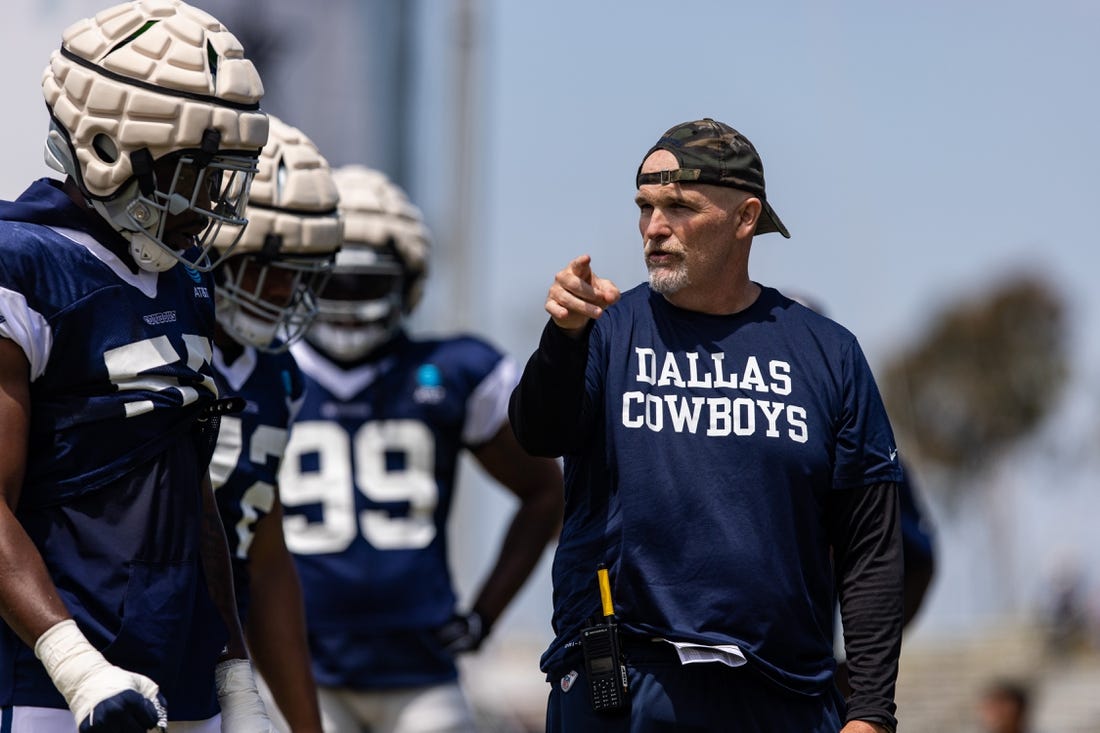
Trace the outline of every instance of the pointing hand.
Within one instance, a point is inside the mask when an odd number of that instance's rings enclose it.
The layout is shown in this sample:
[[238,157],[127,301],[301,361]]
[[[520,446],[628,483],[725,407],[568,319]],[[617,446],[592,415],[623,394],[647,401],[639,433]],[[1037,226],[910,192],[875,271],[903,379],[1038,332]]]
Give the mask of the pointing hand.
[[591,256],[582,254],[556,275],[547,297],[545,309],[560,329],[574,333],[584,328],[590,320],[599,318],[605,309],[619,300],[620,292],[612,281],[596,276],[591,267]]

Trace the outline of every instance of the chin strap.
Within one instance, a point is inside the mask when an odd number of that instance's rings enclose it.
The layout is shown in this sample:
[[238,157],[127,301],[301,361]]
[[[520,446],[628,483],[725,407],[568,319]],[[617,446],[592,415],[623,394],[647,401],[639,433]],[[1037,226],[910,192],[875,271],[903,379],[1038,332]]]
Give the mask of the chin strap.
[[328,356],[343,361],[350,362],[363,358],[389,341],[397,331],[397,327],[389,327],[376,323],[358,327],[350,327],[337,326],[326,321],[316,320],[311,326],[306,335],[307,340]]
[[179,259],[167,251],[144,232],[122,232],[130,240],[130,253],[138,266],[143,270],[151,272],[162,272],[168,270],[178,263]]
[[239,343],[250,345],[264,351],[271,349],[279,333],[280,321],[267,321],[253,316],[243,311],[238,304],[219,300],[215,310],[217,321]]
[[180,260],[155,241],[147,232],[157,229],[160,213],[139,198],[140,183],[136,178],[129,183],[112,200],[89,199],[94,210],[125,238],[129,240],[129,251],[135,262],[142,270],[153,272],[161,272],[169,269]]

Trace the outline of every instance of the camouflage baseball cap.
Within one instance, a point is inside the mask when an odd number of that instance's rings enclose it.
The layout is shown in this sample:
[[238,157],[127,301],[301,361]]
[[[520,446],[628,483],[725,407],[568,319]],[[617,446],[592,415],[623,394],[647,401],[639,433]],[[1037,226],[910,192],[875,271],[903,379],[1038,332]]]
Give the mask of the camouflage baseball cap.
[[762,210],[755,233],[779,232],[786,238],[790,237],[788,231],[768,202],[766,196],[762,161],[753,144],[738,131],[723,123],[710,118],[682,123],[666,131],[654,146],[643,156],[643,162],[656,150],[666,150],[675,156],[680,165],[678,169],[642,174],[640,164],[636,178],[636,185],[682,182],[704,183],[735,188],[749,192],[761,200]]

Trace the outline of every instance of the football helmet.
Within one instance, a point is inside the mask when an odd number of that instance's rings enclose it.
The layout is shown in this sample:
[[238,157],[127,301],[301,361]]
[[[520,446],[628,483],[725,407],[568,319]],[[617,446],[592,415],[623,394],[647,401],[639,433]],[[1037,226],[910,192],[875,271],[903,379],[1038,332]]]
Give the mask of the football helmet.
[[268,135],[268,118],[258,105],[264,90],[259,75],[238,41],[217,19],[179,0],[135,0],[105,10],[69,26],[43,74],[42,87],[51,119],[44,152],[47,164],[72,178],[92,207],[130,242],[130,252],[141,269],[163,271],[180,261],[197,270],[209,271],[217,264],[209,255],[216,234],[224,240],[243,231],[245,205],[258,154]]
[[[248,224],[229,258],[223,259],[215,272],[216,318],[223,329],[238,341],[271,353],[284,350],[302,335],[317,313],[315,293],[323,284],[343,237],[343,220],[338,208],[338,194],[329,164],[306,134],[270,115],[270,134],[260,156],[247,207]],[[219,235],[214,242],[218,251],[233,246],[232,238]]]
[[334,175],[345,220],[344,242],[336,258],[332,274],[319,294],[317,319],[307,332],[306,339],[319,350],[340,361],[351,362],[362,358],[390,339],[421,298],[428,269],[430,236],[419,209],[409,201],[404,191],[379,171],[358,164],[335,169]]

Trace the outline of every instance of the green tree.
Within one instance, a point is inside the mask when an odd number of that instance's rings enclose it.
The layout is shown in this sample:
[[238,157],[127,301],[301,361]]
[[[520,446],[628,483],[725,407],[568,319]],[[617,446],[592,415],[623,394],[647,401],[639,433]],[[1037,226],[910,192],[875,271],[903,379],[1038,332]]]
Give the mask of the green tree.
[[925,334],[885,367],[882,380],[884,398],[903,449],[916,463],[930,464],[951,478],[940,487],[949,493],[963,490],[993,465],[1000,453],[1033,431],[1058,400],[1068,377],[1065,306],[1059,293],[1040,278],[1025,273],[1000,282],[989,292],[973,299],[953,303],[933,318]]

